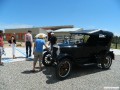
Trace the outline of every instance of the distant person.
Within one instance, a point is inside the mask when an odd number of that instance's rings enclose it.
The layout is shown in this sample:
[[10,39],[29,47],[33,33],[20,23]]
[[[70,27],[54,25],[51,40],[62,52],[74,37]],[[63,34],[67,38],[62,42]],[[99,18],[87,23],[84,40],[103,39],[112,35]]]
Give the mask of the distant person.
[[25,34],[25,40],[26,52],[26,58],[28,58],[28,49],[29,51],[29,56],[30,58],[31,54],[32,49],[31,51],[33,40],[31,32],[33,31],[28,30],[28,33]]
[[3,40],[3,32],[4,31],[0,30],[0,65],[3,65],[3,62],[1,60],[4,48],[3,50],[4,43]]
[[12,51],[13,59],[17,58],[15,56],[15,54],[16,42],[15,36],[11,36],[11,40],[10,38],[9,42],[12,48]]
[[42,62],[42,57],[43,49],[43,45],[47,48],[48,48],[45,43],[45,40],[43,39],[43,35],[41,35],[35,40],[33,49],[34,51],[33,52],[34,56],[33,69],[32,71],[34,72],[35,71],[35,67],[38,60],[39,60],[39,70],[41,71],[42,70],[41,66],[42,64],[41,60]]
[[65,44],[69,44],[69,37],[65,37],[64,45]]
[[51,36],[49,42],[49,43],[51,46],[51,50],[53,50],[53,45],[56,44],[57,40],[56,35],[55,37],[53,32],[52,31]]

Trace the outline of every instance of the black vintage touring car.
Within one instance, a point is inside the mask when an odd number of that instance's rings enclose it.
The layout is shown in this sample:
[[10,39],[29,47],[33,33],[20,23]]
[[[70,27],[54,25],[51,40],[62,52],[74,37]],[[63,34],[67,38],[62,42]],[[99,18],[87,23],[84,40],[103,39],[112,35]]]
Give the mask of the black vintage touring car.
[[77,32],[72,32],[71,35],[67,41],[68,41],[67,45],[66,43],[54,45],[53,50],[54,51],[45,51],[43,57],[43,61],[42,61],[45,66],[50,66],[54,63],[55,63],[57,67],[56,68],[56,75],[58,79],[65,79],[70,74],[72,67],[73,64],[89,64],[93,63],[97,65],[101,66],[102,69],[109,69],[112,63],[112,61],[114,58],[114,53],[111,51],[110,50],[111,42],[113,37],[113,33],[108,31],[98,30],[85,30]]

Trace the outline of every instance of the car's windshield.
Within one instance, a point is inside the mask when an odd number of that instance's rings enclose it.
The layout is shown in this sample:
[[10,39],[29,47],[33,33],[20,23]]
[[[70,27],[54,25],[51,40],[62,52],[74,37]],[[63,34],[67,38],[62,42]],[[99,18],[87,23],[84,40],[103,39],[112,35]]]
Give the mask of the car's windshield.
[[88,39],[90,36],[89,35],[77,34],[71,34],[70,42],[74,42],[76,44],[82,43],[86,43]]
[[86,43],[88,39],[90,36],[89,35],[77,34],[72,34],[68,36],[63,37],[65,38],[63,40],[61,37],[57,37],[57,38],[59,42],[57,43],[69,44],[73,44]]

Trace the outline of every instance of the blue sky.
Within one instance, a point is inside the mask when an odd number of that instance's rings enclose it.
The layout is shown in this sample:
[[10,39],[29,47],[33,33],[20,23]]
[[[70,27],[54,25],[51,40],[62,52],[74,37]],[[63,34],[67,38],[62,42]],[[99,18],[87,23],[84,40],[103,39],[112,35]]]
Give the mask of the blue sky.
[[120,0],[0,0],[0,29],[12,28],[31,27],[53,26],[66,25],[73,25],[78,28],[91,29],[103,29],[111,31],[115,34],[120,36]]

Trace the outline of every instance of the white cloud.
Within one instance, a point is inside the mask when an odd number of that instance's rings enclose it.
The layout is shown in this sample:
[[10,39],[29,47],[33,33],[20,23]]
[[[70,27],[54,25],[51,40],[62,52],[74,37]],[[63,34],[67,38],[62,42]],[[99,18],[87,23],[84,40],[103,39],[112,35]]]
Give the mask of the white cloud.
[[8,29],[21,28],[27,28],[34,27],[32,25],[22,24],[1,24],[0,22],[0,30]]

